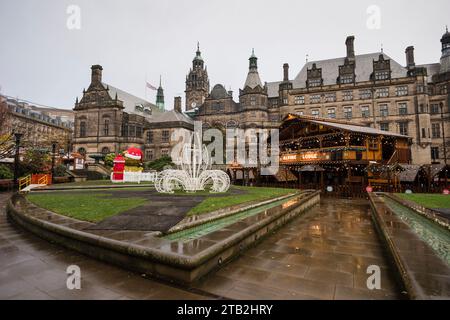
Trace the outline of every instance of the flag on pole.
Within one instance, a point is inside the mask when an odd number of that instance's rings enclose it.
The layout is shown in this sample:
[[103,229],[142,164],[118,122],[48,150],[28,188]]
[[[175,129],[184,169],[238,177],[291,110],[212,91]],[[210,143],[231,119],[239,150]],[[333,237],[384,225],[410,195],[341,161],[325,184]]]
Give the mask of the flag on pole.
[[150,84],[151,83],[146,82],[146,87],[152,90],[157,90],[157,88]]

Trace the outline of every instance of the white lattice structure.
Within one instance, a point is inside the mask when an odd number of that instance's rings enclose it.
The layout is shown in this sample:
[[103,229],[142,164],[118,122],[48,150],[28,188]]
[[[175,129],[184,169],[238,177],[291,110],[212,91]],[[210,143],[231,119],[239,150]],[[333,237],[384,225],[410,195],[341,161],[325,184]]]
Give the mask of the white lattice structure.
[[161,193],[172,193],[176,190],[183,190],[187,192],[194,192],[204,190],[209,183],[211,192],[226,192],[230,186],[230,180],[228,175],[224,172],[220,170],[211,170],[211,159],[206,147],[202,143],[198,134],[192,134],[190,142],[184,145],[180,155],[179,169],[168,169],[161,172],[156,179],[155,184],[156,190]]

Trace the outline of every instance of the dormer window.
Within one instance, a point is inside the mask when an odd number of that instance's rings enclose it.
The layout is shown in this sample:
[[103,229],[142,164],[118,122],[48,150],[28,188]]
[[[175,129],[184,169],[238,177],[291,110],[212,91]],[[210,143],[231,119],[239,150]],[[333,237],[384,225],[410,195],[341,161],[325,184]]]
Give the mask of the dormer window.
[[340,83],[343,84],[349,84],[354,82],[354,78],[353,75],[347,75],[340,77]]
[[390,72],[388,71],[377,71],[379,72],[375,72],[375,80],[388,80],[390,77]]
[[308,88],[311,87],[316,87],[321,86],[323,85],[322,70],[321,68],[317,68],[316,64],[314,62],[311,69],[307,69],[307,79],[306,84]]
[[308,86],[311,87],[317,87],[321,86],[322,82],[322,80],[320,79],[310,79],[312,80],[308,80]]
[[344,63],[344,65],[339,66],[339,72],[338,83],[341,84],[350,84],[355,82],[355,65],[354,61],[350,61],[347,57]]
[[373,60],[373,72],[372,79],[376,81],[389,80],[391,77],[391,75],[390,60],[384,58],[383,54],[380,54],[379,59],[378,61]]

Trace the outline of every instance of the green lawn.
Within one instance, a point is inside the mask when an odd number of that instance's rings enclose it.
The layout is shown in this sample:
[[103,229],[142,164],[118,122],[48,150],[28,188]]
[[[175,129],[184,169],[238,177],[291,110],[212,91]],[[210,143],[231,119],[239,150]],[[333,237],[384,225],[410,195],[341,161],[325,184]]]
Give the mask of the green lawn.
[[[33,193],[28,195],[27,199],[38,206],[60,214],[75,218],[81,220],[93,222],[98,222],[104,219],[134,208],[138,207],[151,200],[147,195],[144,196],[139,193],[146,191],[145,188],[131,188],[111,189],[103,189],[96,191],[89,190],[77,191],[76,193],[59,191]],[[297,192],[299,190],[291,189],[248,187],[240,187],[232,186],[228,192],[224,194],[216,194],[213,196],[207,191],[203,191],[195,193],[176,192],[167,196],[177,196],[181,197],[196,196],[206,196],[202,202],[188,212],[188,215],[202,214],[214,211],[223,208],[240,204],[266,200]],[[136,194],[132,197],[128,198],[122,197],[115,197],[114,195],[126,190],[135,190]],[[244,191],[241,193],[231,192],[235,189]]]
[[227,207],[250,202],[255,201],[261,201],[286,195],[292,193],[296,192],[299,190],[291,189],[274,188],[252,187],[237,187],[235,186],[231,188],[240,189],[248,192],[241,194],[237,194],[221,197],[211,197],[206,199],[188,212],[188,216],[201,214],[210,212]]
[[396,195],[406,200],[412,201],[417,203],[425,207],[433,209],[434,208],[450,208],[450,195],[436,194],[398,194]]
[[33,194],[27,195],[27,199],[38,206],[57,213],[81,220],[93,222],[98,222],[106,218],[136,207],[144,204],[148,199],[140,197],[124,198],[115,198],[111,197],[111,194],[95,193],[80,194],[60,193]]

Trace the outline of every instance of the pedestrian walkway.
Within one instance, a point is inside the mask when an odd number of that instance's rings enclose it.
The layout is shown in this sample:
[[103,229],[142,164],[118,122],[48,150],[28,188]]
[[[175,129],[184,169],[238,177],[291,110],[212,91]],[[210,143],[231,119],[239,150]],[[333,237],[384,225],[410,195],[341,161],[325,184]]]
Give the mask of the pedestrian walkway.
[[[196,293],[181,288],[170,286],[160,282],[144,278],[138,275],[84,256],[56,245],[52,244],[16,227],[7,221],[5,211],[6,202],[10,194],[0,193],[0,299],[209,299],[214,297],[208,294]],[[81,290],[68,290],[66,284],[67,277],[66,270],[68,266],[76,264],[81,268]]]
[[[43,240],[7,222],[4,207],[9,195],[2,193],[0,197],[0,299],[207,299],[223,297],[235,299],[395,299],[403,298],[391,276],[391,270],[384,256],[384,252],[370,219],[367,201],[326,200],[305,215],[298,218],[244,253],[241,257],[201,280],[190,288],[177,287],[138,275],[108,264],[97,261]],[[77,264],[82,271],[82,290],[68,290],[66,286],[66,267]],[[369,290],[366,285],[367,277],[366,269],[370,264],[381,267],[381,290]]]
[[[392,277],[391,270],[385,258],[385,252],[379,240],[371,220],[367,200],[350,200],[323,199],[321,205],[315,207],[305,215],[301,216],[272,235],[253,248],[247,251],[238,259],[203,280],[198,287],[204,290],[234,299],[401,299],[400,291]],[[381,270],[381,290],[368,290],[367,285],[367,268],[371,265],[379,266]]]

